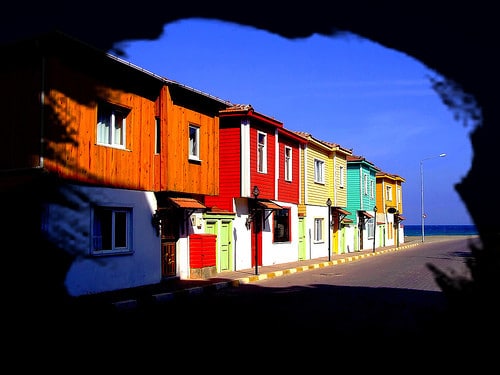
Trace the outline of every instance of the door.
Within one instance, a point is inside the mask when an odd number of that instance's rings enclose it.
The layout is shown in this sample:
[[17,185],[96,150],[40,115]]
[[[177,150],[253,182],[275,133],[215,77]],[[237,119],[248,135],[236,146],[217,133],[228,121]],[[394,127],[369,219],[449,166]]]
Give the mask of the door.
[[251,254],[252,258],[251,263],[252,267],[258,266],[262,266],[262,241],[261,232],[262,216],[260,210],[256,210],[252,222],[252,231],[251,248],[252,246]]
[[231,271],[231,227],[229,221],[222,221],[221,225],[220,236],[220,271]]
[[305,225],[305,221],[304,217],[299,217],[298,228],[298,259],[301,260],[305,260],[306,258],[306,250]]
[[176,245],[179,235],[179,226],[178,221],[170,217],[175,215],[170,215],[164,214],[161,218],[161,256],[162,278],[169,278],[177,275],[176,266]]

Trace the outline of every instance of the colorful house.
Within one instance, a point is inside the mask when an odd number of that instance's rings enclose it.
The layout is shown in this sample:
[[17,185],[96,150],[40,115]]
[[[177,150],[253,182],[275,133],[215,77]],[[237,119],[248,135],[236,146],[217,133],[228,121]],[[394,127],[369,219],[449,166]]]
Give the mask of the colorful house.
[[336,144],[319,140],[309,133],[298,131],[294,132],[307,141],[301,148],[301,198],[299,208],[299,229],[299,235],[304,234],[306,235],[301,247],[299,259],[310,259],[324,257],[336,253],[347,252],[349,247],[349,234],[343,221],[348,213],[344,208],[347,202],[347,186],[346,175],[347,167],[346,156],[351,154],[351,150],[346,149]]
[[384,223],[383,227],[380,225],[380,246],[398,246],[404,242],[404,230],[401,222],[405,219],[402,215],[403,211],[402,192],[402,184],[406,180],[398,175],[388,173],[380,170],[376,172],[376,197],[377,201],[376,206],[379,207],[378,219],[382,219]]
[[[37,277],[38,283],[45,278],[54,278],[57,271],[46,264],[57,252],[62,260],[69,258],[61,275],[68,295],[77,296],[157,283],[168,277],[190,277],[190,236],[200,230],[192,216],[205,211],[204,197],[219,194],[219,111],[230,105],[226,102],[151,73],[60,33],[47,34],[3,48],[9,59],[3,59],[1,72],[4,91],[9,93],[0,104],[4,117],[4,123],[0,130],[2,145],[0,153],[0,188],[4,195],[4,216],[13,218],[7,229],[32,244],[22,258],[12,260],[23,264],[24,276]],[[23,227],[15,224],[22,212],[25,217]],[[39,260],[32,269],[26,265],[35,259]]]
[[220,123],[220,190],[219,195],[206,197],[205,204],[212,209],[234,213],[233,253],[229,258],[234,260],[231,270],[236,270],[252,268],[258,273],[258,266],[276,264],[294,261],[298,259],[299,238],[296,234],[298,228],[299,178],[299,149],[304,140],[285,128],[280,121],[255,111],[251,105],[235,105],[219,111]]
[[347,205],[347,209],[350,213],[347,217],[352,220],[355,225],[354,245],[355,251],[365,250],[370,248],[374,249],[379,245],[376,234],[377,228],[376,218],[378,209],[376,205],[376,173],[378,169],[374,164],[362,156],[352,155],[347,155],[347,178],[348,184]]

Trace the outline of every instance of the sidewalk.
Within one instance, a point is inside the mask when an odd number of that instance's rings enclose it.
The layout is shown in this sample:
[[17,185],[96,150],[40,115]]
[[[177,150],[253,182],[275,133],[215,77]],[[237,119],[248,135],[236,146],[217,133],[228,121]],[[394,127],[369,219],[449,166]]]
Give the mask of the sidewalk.
[[[298,261],[267,266],[259,266],[257,275],[255,268],[235,271],[222,272],[209,279],[175,279],[166,281],[161,284],[129,289],[129,290],[106,293],[101,296],[119,310],[136,309],[142,302],[167,303],[177,298],[201,294],[208,291],[229,287],[236,287],[240,285],[287,275],[299,272],[321,268],[364,259],[417,246],[421,244],[419,237],[411,237],[398,247],[392,246],[376,248],[374,253],[372,248],[350,253],[338,254],[332,254],[329,261],[327,256],[320,258]],[[442,238],[436,235],[434,239],[430,237],[426,242],[431,242],[449,239],[449,237]]]

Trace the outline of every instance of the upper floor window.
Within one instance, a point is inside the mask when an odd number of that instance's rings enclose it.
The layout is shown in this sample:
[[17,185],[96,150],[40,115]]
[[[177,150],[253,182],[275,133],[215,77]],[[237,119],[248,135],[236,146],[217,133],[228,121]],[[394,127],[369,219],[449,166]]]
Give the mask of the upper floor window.
[[375,182],[372,178],[370,181],[370,197],[373,198],[375,197]]
[[274,212],[274,242],[290,242],[290,208],[284,208]]
[[344,166],[339,166],[339,187],[342,188],[344,187],[344,178],[345,180],[344,173]]
[[158,154],[161,152],[161,120],[159,117],[155,117],[155,153]]
[[97,111],[98,120],[97,123],[97,144],[108,145],[123,148],[126,146],[126,119],[130,111],[131,110],[108,103],[99,103]]
[[392,186],[386,186],[386,201],[392,201]]
[[318,159],[314,159],[314,182],[319,183],[324,183],[325,181],[324,173],[325,171],[325,164],[323,160]]
[[368,176],[367,174],[363,174],[363,181],[364,191],[364,195],[368,195]]
[[397,190],[397,204],[400,204],[402,201],[401,192],[401,188],[398,187]]
[[286,181],[291,181],[292,179],[292,151],[291,147],[287,146],[285,146],[284,153],[285,160],[284,161],[284,177]]
[[95,206],[93,209],[92,226],[92,247],[91,252],[95,255],[104,255],[120,253],[128,253],[132,252],[131,243],[131,222],[132,208]]
[[257,135],[257,168],[258,172],[265,173],[267,173],[267,135],[266,133],[258,132]]
[[200,128],[197,126],[189,124],[189,159],[199,160],[200,158]]

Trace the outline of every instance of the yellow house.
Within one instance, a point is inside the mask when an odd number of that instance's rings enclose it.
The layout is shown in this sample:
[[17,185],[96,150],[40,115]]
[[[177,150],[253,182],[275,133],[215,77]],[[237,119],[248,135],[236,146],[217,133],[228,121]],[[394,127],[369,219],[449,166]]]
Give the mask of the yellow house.
[[[402,192],[402,184],[406,180],[398,175],[380,171],[376,172],[376,206],[382,208],[379,212],[383,215],[385,226],[385,233],[381,239],[385,243],[381,243],[381,246],[389,246],[394,245],[399,246],[400,243],[404,242],[404,231],[400,224],[404,218],[402,215],[403,211]],[[380,219],[379,214],[376,219]]]
[[301,183],[299,205],[299,236],[304,236],[301,248],[299,248],[299,259],[312,259],[326,256],[330,258],[332,253],[342,252],[346,241],[341,241],[340,223],[348,212],[343,209],[347,203],[347,185],[346,176],[347,166],[346,155],[352,154],[352,150],[346,149],[337,144],[320,140],[308,133],[302,132],[294,132],[308,141],[302,146],[300,156],[301,169],[300,167]]

